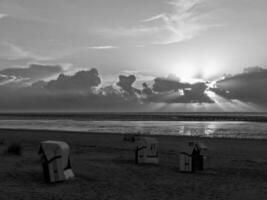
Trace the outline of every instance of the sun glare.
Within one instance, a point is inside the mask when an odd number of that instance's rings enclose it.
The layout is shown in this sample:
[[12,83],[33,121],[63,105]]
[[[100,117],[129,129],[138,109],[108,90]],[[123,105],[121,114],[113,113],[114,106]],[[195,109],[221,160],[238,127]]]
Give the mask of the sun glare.
[[177,64],[175,67],[172,68],[172,72],[170,73],[174,74],[182,80],[180,81],[187,82],[191,83],[199,81],[200,78],[198,76],[199,71],[197,67],[194,63],[186,62],[185,62]]
[[219,62],[214,60],[209,60],[208,62],[204,63],[202,69],[202,73],[203,77],[207,79],[208,78],[210,78],[214,76],[218,75],[219,71],[221,67]]
[[172,66],[171,73],[175,75],[181,79],[181,81],[185,82],[194,83],[192,82],[206,81],[215,76],[218,75],[219,69],[220,69],[220,65],[215,61],[209,60],[209,61],[196,64],[197,63],[191,62],[186,62],[178,63]]

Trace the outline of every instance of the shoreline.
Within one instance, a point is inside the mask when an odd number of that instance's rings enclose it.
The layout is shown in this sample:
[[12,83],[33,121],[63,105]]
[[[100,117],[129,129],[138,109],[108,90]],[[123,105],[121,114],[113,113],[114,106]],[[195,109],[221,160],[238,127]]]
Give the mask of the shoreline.
[[194,139],[205,139],[234,140],[248,140],[263,141],[267,141],[267,138],[247,138],[227,137],[218,137],[198,136],[180,135],[176,135],[150,134],[146,134],[128,133],[124,133],[104,132],[92,132],[68,130],[53,130],[41,129],[37,129],[9,128],[0,128],[0,133],[3,132],[11,132],[9,133],[15,132],[13,133],[22,132],[29,132],[31,133],[38,132],[41,134],[47,133],[62,134],[73,134],[73,135],[77,134],[94,136],[99,135],[106,136],[104,135],[117,136],[121,136],[121,137],[129,135],[137,136],[152,137],[156,137],[158,138],[163,137],[179,138]]
[[161,113],[146,113],[134,112],[130,113],[116,112],[118,113],[113,112],[107,113],[103,112],[93,113],[82,112],[78,113],[79,112],[53,113],[46,112],[41,113],[35,112],[30,113],[0,113],[0,119],[34,119],[38,118],[51,119],[73,119],[86,120],[93,121],[91,120],[102,121],[114,120],[123,121],[233,121],[256,122],[267,122],[267,113],[206,113],[179,113],[175,112]]

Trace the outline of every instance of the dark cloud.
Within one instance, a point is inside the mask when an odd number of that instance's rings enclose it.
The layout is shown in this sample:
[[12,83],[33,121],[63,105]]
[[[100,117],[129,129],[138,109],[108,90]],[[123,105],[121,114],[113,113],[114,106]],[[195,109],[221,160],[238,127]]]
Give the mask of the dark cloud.
[[130,95],[134,95],[135,93],[136,92],[140,93],[139,92],[136,88],[132,87],[133,83],[136,81],[136,77],[133,75],[126,76],[122,75],[120,75],[119,78],[119,82],[116,84],[120,87],[128,94]]
[[[227,99],[238,99],[242,101],[249,101],[259,103],[267,102],[267,69],[260,72],[249,72],[226,78],[217,83],[218,88],[209,88],[207,83],[201,82],[192,84],[180,82],[178,79],[160,78],[155,79],[154,85],[150,86],[146,83],[143,83],[143,88],[140,90],[133,87],[136,79],[134,75],[125,76],[121,75],[117,84],[107,86],[102,88],[98,87],[101,82],[99,75],[96,69],[92,69],[88,71],[80,71],[73,75],[69,76],[62,74],[55,80],[47,82],[41,80],[34,83],[30,86],[20,87],[12,87],[8,84],[0,86],[0,110],[72,110],[103,111],[123,111],[138,110],[142,111],[152,109],[154,105],[165,105],[164,110],[168,110],[168,105],[186,105],[190,107],[190,105],[200,105],[208,103],[210,106],[216,105],[207,95],[207,90],[212,90]],[[9,80],[12,76],[0,75],[0,83]],[[16,79],[13,83],[24,80]],[[264,104],[255,104],[259,106]]]
[[158,93],[154,93],[147,98],[146,100],[150,102],[167,103],[213,103],[213,101],[209,98],[205,92],[205,91],[207,88],[207,86],[203,83],[198,83],[190,86],[190,87],[183,90],[182,89],[165,92]]
[[253,66],[255,67],[248,67],[243,70],[243,73],[255,73],[264,72],[264,69],[258,66]]
[[153,94],[153,92],[151,88],[146,84],[148,83],[143,83],[142,86],[143,84],[142,94],[146,96],[149,96]]
[[34,88],[45,88],[47,86],[48,82],[42,80],[32,83],[31,87],[32,86]]
[[29,87],[19,89],[5,90],[5,88],[0,88],[0,91],[4,98],[0,98],[0,110],[93,110],[97,111],[104,110],[135,110],[141,105],[137,97],[135,88],[131,88],[134,95],[124,94],[127,92],[117,86],[109,86],[95,90],[92,92],[88,92],[93,87],[98,86],[101,82],[96,69],[92,69],[89,71],[80,71],[72,76],[60,75],[57,80],[49,81],[50,82],[40,81],[36,82]]
[[179,82],[181,81],[177,80],[166,78],[155,78],[154,80],[153,91],[158,92],[167,92],[173,90],[184,89],[190,86],[190,84]]
[[47,65],[35,64],[31,64],[29,67],[25,68],[10,68],[1,70],[0,73],[1,74],[9,76],[13,76],[25,78],[29,79],[29,81],[39,81],[37,80],[48,78],[52,76],[60,73],[63,71],[61,66],[57,65]]
[[248,102],[259,103],[265,103],[266,105],[267,97],[267,70],[256,68],[252,69],[252,67],[250,71],[250,69],[245,69],[244,73],[229,77],[217,82],[217,88],[214,88],[213,91],[227,99],[236,99]]
[[206,95],[205,90],[209,87],[207,87],[206,83],[197,83],[193,84],[181,82],[180,83],[179,79],[169,77],[167,78],[155,78],[153,88],[154,94],[149,96],[147,100],[154,102],[175,103],[212,103],[213,101]]
[[58,80],[53,80],[49,82],[48,83],[46,87],[46,88],[50,90],[65,91],[89,91],[92,87],[96,87],[97,86],[101,83],[101,78],[100,80],[98,72],[95,68],[92,69],[88,71],[80,71],[76,73],[72,76],[68,76],[63,74],[60,74],[57,79]]
[[213,101],[209,98],[205,92],[207,90],[208,86],[204,83],[200,82],[200,83],[191,84],[189,88],[184,90],[184,96],[182,98],[183,102],[187,103],[191,102],[200,103],[213,103]]
[[99,93],[86,92],[82,93],[64,92],[53,92],[45,88],[38,87],[12,88],[7,90],[0,87],[1,98],[0,99],[0,110],[5,111],[32,111],[41,110],[50,111],[48,110],[55,111],[61,110],[64,111],[105,111],[111,111],[136,110],[141,104],[137,102],[135,98],[125,98],[121,93],[113,92],[107,94]]

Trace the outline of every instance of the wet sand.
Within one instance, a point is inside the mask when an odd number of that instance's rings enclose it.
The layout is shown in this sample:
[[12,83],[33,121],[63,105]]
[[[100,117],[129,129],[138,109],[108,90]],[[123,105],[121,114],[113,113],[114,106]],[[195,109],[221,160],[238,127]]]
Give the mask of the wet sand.
[[[238,199],[242,200],[251,199],[263,200],[267,198],[267,140],[239,139],[219,139],[191,137],[163,136],[155,136],[160,142],[160,162],[159,166],[147,165],[135,165],[134,160],[135,143],[123,141],[123,134],[109,134],[69,132],[13,130],[0,130],[0,199],[25,199],[29,200],[34,199],[104,199],[143,199],[147,200],[198,199]],[[71,146],[71,157],[73,170],[76,176],[73,180],[55,184],[45,184],[43,177],[42,170],[37,152],[42,140],[60,140],[65,141]],[[178,155],[183,145],[189,141],[203,141],[209,148],[206,154],[207,158],[205,162],[206,170],[192,174],[179,173],[179,163]],[[14,142],[19,142],[23,148],[23,156],[6,155],[4,152],[8,145]]]

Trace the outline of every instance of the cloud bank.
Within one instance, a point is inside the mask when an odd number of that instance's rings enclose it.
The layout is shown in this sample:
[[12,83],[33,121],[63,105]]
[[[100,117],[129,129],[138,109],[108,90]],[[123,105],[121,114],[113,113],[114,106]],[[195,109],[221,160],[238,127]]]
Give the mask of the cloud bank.
[[51,80],[53,81],[48,82],[46,88],[50,90],[63,91],[71,91],[75,92],[84,91],[89,91],[94,87],[98,86],[101,82],[99,75],[97,70],[93,68],[94,69],[92,69],[88,71],[80,71],[76,73],[72,76],[68,76],[63,74],[60,74],[56,80]]
[[255,104],[267,108],[266,100],[267,70],[263,69],[259,71],[249,71],[226,78],[217,82],[215,87],[211,87],[210,83],[201,82],[195,83],[185,83],[171,77],[164,78],[160,77],[156,77],[149,86],[145,81],[139,89],[133,86],[137,78],[135,75],[119,75],[117,83],[113,85],[101,86],[101,79],[97,69],[93,68],[89,70],[78,71],[72,75],[66,75],[62,73],[54,80],[46,81],[40,79],[29,86],[21,86],[21,82],[26,80],[24,77],[30,77],[32,80],[37,78],[35,70],[42,73],[42,78],[51,74],[58,73],[62,69],[57,65],[52,66],[40,65],[32,65],[27,68],[21,69],[14,68],[7,70],[3,70],[4,74],[0,75],[0,91],[1,95],[0,102],[0,111],[19,111],[48,110],[55,111],[59,110],[108,111],[184,111],[185,107],[190,111],[256,111]]
[[[244,70],[244,73],[243,73],[229,77],[226,78],[217,82],[216,86],[218,87],[213,90],[218,94],[227,99],[236,99],[241,100],[245,102],[251,102],[259,104],[265,104],[267,101],[267,71],[266,69],[258,68],[251,68],[251,70]],[[252,70],[255,69],[257,70]]]

